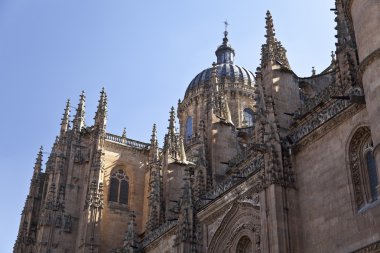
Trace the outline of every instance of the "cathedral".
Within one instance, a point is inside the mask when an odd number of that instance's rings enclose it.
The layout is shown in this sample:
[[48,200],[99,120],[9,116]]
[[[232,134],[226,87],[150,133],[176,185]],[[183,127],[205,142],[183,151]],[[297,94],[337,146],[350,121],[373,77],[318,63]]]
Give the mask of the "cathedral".
[[230,43],[227,30],[215,52],[216,58],[214,63],[194,77],[176,108],[172,107],[168,116],[168,126],[162,148],[158,144],[155,124],[148,143],[128,138],[124,132],[121,136],[107,132],[107,95],[103,88],[93,123],[85,122],[85,93],[81,94],[75,111],[71,112],[70,100],[66,105],[57,137],[43,171],[42,150],[38,153],[13,253],[172,253],[244,253],[349,253],[380,252],[380,114],[380,0],[336,0],[335,6],[337,38],[335,51],[331,53],[331,63],[320,73],[313,72],[310,77],[300,77],[291,70],[285,47],[276,36],[271,12],[266,13],[265,24],[266,32],[261,51],[261,63],[254,72],[235,64],[235,50]]

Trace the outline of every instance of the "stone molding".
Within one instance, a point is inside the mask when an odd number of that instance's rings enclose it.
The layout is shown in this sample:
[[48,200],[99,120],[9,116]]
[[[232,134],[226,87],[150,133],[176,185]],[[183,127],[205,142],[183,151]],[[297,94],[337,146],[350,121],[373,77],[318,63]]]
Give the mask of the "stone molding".
[[374,62],[374,61],[380,57],[380,48],[378,48],[363,59],[360,64],[358,68],[357,75],[357,79],[360,83],[362,87],[362,81],[363,75],[368,66]]

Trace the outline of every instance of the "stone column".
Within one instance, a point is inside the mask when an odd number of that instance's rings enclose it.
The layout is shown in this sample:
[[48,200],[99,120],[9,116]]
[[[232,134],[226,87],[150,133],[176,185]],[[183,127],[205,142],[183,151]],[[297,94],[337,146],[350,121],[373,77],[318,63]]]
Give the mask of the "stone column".
[[[380,179],[380,97],[380,17],[380,1],[376,0],[352,0],[347,3],[351,15],[357,44],[359,60],[358,81],[362,83],[365,96],[367,109],[369,116],[369,121],[374,147],[374,155],[376,160],[378,179]],[[378,188],[380,191],[380,184]]]

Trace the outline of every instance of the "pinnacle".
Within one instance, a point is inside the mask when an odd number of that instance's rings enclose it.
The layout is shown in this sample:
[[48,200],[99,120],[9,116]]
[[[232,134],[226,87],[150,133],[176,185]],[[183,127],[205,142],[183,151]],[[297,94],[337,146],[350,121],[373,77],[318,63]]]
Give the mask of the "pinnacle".
[[153,126],[151,138],[151,142],[153,145],[153,142],[157,142],[157,134],[156,125],[154,122]]
[[269,10],[266,13],[266,24],[265,29],[266,27],[266,33],[265,37],[267,38],[267,44],[272,43],[275,41],[275,31],[273,23],[273,19],[271,14]]
[[40,147],[36,160],[36,165],[39,164],[43,163],[42,162],[43,150],[43,146],[40,146]]

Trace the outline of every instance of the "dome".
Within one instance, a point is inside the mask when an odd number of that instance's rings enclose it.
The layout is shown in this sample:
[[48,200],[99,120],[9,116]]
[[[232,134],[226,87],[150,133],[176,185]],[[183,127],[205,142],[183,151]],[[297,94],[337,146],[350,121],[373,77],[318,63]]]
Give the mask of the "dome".
[[[216,73],[219,80],[224,78],[228,78],[232,82],[238,82],[251,87],[255,84],[254,74],[250,71],[245,68],[229,63],[222,63],[216,65]],[[211,79],[211,75],[212,67],[211,67],[204,70],[197,75],[190,83],[186,91],[185,98],[191,90],[199,88],[207,83]]]
[[[216,74],[219,80],[223,80],[225,78],[230,82],[234,83],[238,82],[239,84],[246,85],[252,87],[254,86],[255,80],[254,74],[250,71],[242,67],[238,66],[234,64],[234,60],[235,52],[231,45],[228,42],[227,36],[228,34],[227,30],[224,33],[223,43],[219,46],[215,52],[215,54],[217,57],[216,70]],[[190,91],[198,89],[203,86],[210,81],[211,77],[212,67],[211,67],[204,70],[197,75],[190,83],[185,93],[185,97],[187,97]]]

